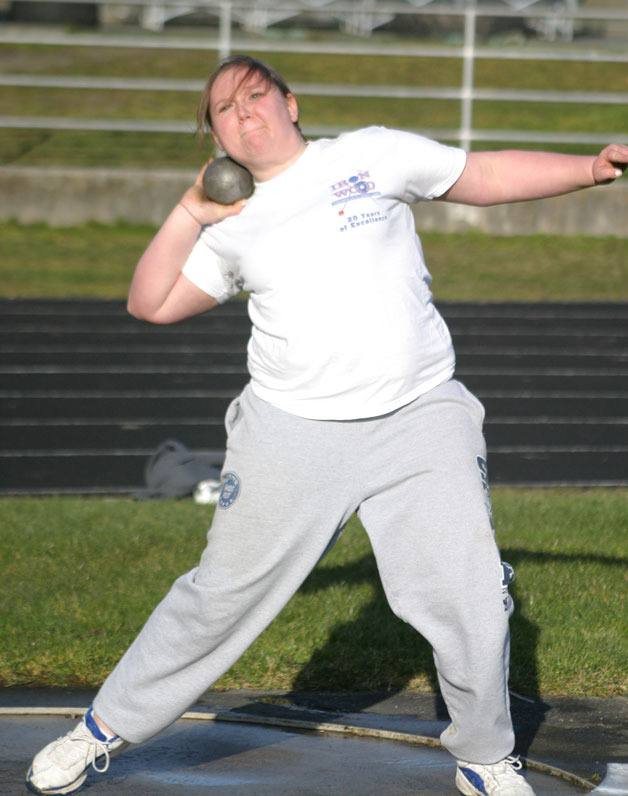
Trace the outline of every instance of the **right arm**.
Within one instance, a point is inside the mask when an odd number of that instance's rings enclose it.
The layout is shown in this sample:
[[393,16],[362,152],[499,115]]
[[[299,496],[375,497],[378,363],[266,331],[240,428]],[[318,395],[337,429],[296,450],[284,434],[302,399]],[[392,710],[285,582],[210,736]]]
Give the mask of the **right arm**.
[[197,240],[203,225],[214,224],[229,216],[238,214],[244,206],[244,201],[226,206],[211,202],[205,198],[202,188],[203,167],[194,184],[185,193],[163,224],[147,248],[137,264],[129,291],[127,310],[136,318],[158,324],[173,323],[209,310],[216,306],[218,302],[187,279],[182,273],[182,269]]

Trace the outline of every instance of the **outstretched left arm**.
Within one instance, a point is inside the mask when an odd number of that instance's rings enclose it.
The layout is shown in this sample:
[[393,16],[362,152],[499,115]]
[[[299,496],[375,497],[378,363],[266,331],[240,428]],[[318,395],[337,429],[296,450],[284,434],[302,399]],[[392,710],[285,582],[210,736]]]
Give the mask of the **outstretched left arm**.
[[603,149],[598,156],[585,156],[515,150],[470,153],[460,178],[440,199],[446,201],[472,205],[483,206],[551,197],[593,186],[612,182],[622,175],[628,164],[628,146],[613,143]]

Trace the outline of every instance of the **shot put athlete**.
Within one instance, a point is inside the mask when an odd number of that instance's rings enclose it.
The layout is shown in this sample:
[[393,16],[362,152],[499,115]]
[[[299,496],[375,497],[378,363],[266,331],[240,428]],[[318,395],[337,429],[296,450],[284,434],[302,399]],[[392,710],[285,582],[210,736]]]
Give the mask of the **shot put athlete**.
[[431,299],[430,281],[409,205],[425,199],[484,206],[547,197],[616,180],[628,164],[628,146],[609,145],[596,157],[517,151],[468,153],[413,134],[376,126],[308,143],[298,128],[298,102],[280,76],[259,61],[238,55],[223,62],[208,81],[198,113],[220,148],[254,175],[255,189],[250,199],[225,206],[206,199],[201,176],[184,194],[138,262],[127,304],[133,316],[158,324],[171,323],[210,310],[242,289],[250,291],[249,383],[226,411],[228,436],[222,491],[199,565],[177,580],[104,684],[76,729],[44,748],[34,759],[26,780],[33,791],[44,794],[72,793],[81,786],[90,767],[106,771],[110,756],[126,744],[144,742],[175,720],[238,659],[293,595],[355,510],[368,533],[391,609],[430,642],[451,722],[440,738],[457,763],[454,783],[462,794],[532,795],[515,756],[508,692],[510,602],[502,591],[503,570],[492,527],[487,481],[482,405],[454,376],[454,354],[449,333]]

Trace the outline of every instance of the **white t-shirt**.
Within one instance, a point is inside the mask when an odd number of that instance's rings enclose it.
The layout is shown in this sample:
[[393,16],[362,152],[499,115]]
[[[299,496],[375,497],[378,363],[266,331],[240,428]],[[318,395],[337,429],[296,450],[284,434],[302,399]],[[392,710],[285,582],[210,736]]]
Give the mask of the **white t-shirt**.
[[396,409],[453,376],[454,355],[448,328],[431,302],[430,281],[409,203],[441,196],[459,177],[465,165],[465,152],[410,133],[373,127],[310,143],[298,160],[276,177],[257,184],[242,213],[203,230],[182,271],[190,281],[222,303],[241,289],[251,292],[248,307],[252,325],[247,357],[252,389],[261,398],[286,411],[307,418],[340,420],[376,416]]

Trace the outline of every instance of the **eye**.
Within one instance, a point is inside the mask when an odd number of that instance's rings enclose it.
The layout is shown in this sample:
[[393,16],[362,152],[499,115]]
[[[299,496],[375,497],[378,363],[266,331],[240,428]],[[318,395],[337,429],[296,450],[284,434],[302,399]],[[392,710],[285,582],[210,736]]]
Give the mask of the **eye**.
[[232,103],[225,103],[218,106],[217,111],[219,114],[223,113],[229,109],[232,105]]

